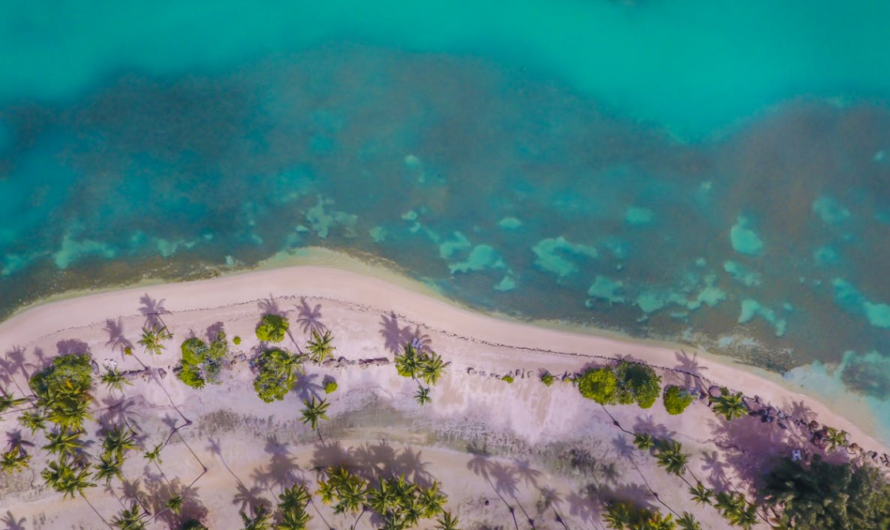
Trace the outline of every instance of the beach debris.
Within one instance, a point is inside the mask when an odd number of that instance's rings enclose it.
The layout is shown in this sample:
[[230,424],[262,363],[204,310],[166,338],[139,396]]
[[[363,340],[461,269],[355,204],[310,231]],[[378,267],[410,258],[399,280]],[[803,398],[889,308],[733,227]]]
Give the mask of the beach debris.
[[167,375],[167,371],[162,368],[159,368],[158,370],[158,374],[161,379],[164,379]]
[[91,364],[91,368],[94,375],[100,374],[99,373],[99,368],[98,363],[94,360],[92,360],[90,364]]
[[794,449],[796,450],[792,450],[791,455],[792,453],[792,461],[798,461],[802,460],[802,456],[801,451],[800,449]]
[[856,443],[852,443],[846,447],[847,452],[850,454],[857,454],[861,452],[861,447]]
[[476,374],[476,370],[472,367],[468,367],[467,371],[470,376],[471,374],[471,376]]
[[713,385],[709,387],[708,392],[709,396],[713,398],[718,398],[722,396],[722,391],[720,387],[715,385]]

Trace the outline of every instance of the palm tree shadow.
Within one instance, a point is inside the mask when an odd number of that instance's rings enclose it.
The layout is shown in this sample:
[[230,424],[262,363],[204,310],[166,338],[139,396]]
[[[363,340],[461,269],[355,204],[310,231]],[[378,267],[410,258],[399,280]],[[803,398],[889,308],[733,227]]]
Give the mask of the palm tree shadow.
[[59,355],[84,354],[89,352],[89,347],[87,343],[76,339],[69,339],[60,341],[56,344]]
[[663,439],[672,439],[676,432],[669,430],[665,425],[654,423],[652,415],[647,415],[645,416],[638,416],[635,424],[632,430],[636,433],[646,433],[651,435],[656,438]]
[[263,315],[271,314],[282,317],[286,317],[288,311],[282,311],[277,301],[271,293],[268,299],[261,299],[258,303],[258,307]]
[[711,488],[717,492],[727,491],[730,485],[727,473],[728,467],[721,459],[717,451],[704,452],[704,462],[702,466],[703,471],[708,472],[707,481]]
[[491,461],[486,447],[479,448],[474,442],[467,445],[467,452],[473,455],[467,464],[467,469],[471,471],[476,475],[482,477],[506,507],[512,517],[516,530],[519,528],[514,508],[504,496],[503,491],[516,492],[517,481],[515,473],[511,473],[507,467]]
[[139,313],[145,318],[145,327],[149,329],[167,327],[163,320],[162,315],[171,314],[164,306],[165,299],[158,300],[152,298],[146,292],[140,299]]
[[328,329],[322,322],[321,304],[317,304],[311,308],[305,297],[302,297],[300,305],[296,307],[298,314],[297,321],[300,325],[303,331],[306,335],[316,332],[322,334]]
[[701,379],[701,371],[708,369],[700,365],[697,360],[697,352],[690,358],[686,351],[681,350],[675,353],[675,358],[679,364],[673,369],[684,373],[684,384],[686,388],[695,388],[696,392],[701,392],[704,388]]
[[25,526],[26,518],[21,518],[19,519],[14,516],[11,511],[8,510],[3,518],[0,522],[6,525],[4,530],[25,530]]
[[307,373],[305,374],[298,375],[293,389],[301,400],[309,400],[312,398],[320,398],[324,387],[313,380],[320,378],[319,374],[312,373],[312,374]]
[[397,315],[394,312],[389,315],[382,315],[380,333],[385,342],[384,346],[386,350],[395,355],[401,354],[405,344],[411,340],[409,338],[406,343],[405,338],[406,334],[411,334],[410,325],[400,329]]
[[117,319],[107,319],[105,328],[104,329],[109,337],[109,338],[105,345],[113,350],[118,348],[123,355],[127,348],[132,349],[134,346],[132,342],[124,336],[123,327],[123,321],[120,317]]
[[266,438],[265,452],[271,455],[271,459],[267,466],[256,469],[251,477],[259,486],[271,491],[272,486],[283,489],[293,484],[297,479],[296,472],[301,470],[294,460],[288,448],[288,444],[280,442],[276,436],[270,436]]
[[312,465],[315,470],[322,470],[334,466],[349,466],[351,458],[350,451],[344,449],[337,440],[332,442],[322,442],[316,443],[312,458]]

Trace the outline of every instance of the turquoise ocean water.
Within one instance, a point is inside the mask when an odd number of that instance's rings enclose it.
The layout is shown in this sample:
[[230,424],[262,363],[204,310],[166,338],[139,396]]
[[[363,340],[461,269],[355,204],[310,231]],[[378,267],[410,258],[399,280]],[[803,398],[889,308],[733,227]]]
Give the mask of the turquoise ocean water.
[[860,392],[890,430],[890,195],[890,4],[879,2],[517,0],[513,2],[216,1],[77,2],[44,0],[0,3],[0,315],[51,292],[138,280],[142,275],[185,277],[252,265],[282,251],[316,246],[380,256],[471,306],[531,318],[551,318],[643,336],[691,342],[787,373],[795,382]]

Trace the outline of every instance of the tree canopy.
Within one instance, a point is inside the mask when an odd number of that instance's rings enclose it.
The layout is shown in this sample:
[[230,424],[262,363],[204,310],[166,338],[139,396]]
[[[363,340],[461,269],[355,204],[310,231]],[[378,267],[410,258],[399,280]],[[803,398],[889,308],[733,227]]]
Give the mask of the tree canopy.
[[225,360],[228,356],[228,341],[224,331],[219,331],[216,339],[208,345],[200,339],[195,337],[188,339],[181,344],[182,358],[176,370],[178,378],[187,385],[197,389],[203,388],[206,383],[219,384],[219,376]]
[[630,404],[637,403],[641,408],[646,409],[652,407],[660,392],[661,379],[651,366],[622,360],[614,370],[618,381],[618,387],[616,395],[619,404]]
[[680,415],[694,400],[693,396],[689,395],[685,389],[672,385],[667,387],[666,387],[664,395],[664,405],[667,412],[672,415]]
[[296,373],[300,367],[301,357],[279,349],[263,351],[254,362],[258,372],[254,382],[254,387],[258,395],[263,401],[268,403],[277,400],[282,400],[287,393],[292,389],[296,381]]
[[784,459],[766,475],[762,491],[767,503],[781,510],[780,521],[799,530],[890,530],[890,486],[877,469],[867,465],[855,467],[849,464],[830,464],[815,454],[810,465],[806,466],[789,458]]
[[585,398],[593,400],[602,405],[617,403],[616,394],[618,383],[617,379],[613,371],[609,368],[601,368],[599,369],[589,369],[580,376],[578,380],[578,387],[581,394]]
[[47,419],[65,429],[78,430],[82,428],[84,419],[88,416],[87,408],[91,398],[92,383],[91,358],[89,354],[70,354],[57,357],[53,360],[53,364],[33,375],[29,381],[29,386],[38,398],[37,406],[48,411]]
[[289,322],[285,317],[272,314],[267,314],[262,316],[260,323],[256,330],[256,334],[259,340],[266,342],[270,342],[277,343],[283,340],[289,328]]

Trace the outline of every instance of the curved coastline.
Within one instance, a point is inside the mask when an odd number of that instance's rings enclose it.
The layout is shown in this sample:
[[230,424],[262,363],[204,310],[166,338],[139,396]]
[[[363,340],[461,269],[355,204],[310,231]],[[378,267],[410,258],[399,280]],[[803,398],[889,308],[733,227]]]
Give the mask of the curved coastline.
[[[216,278],[178,283],[161,283],[157,280],[147,280],[136,285],[95,293],[68,293],[22,309],[0,325],[0,352],[42,336],[94,325],[106,319],[134,314],[134,301],[147,291],[153,298],[165,300],[167,310],[173,312],[191,312],[252,303],[271,297],[276,299],[302,297],[340,302],[368,311],[393,312],[420,326],[485,345],[576,356],[581,359],[632,358],[666,370],[675,370],[675,356],[680,350],[695,356],[703,379],[776,404],[804,401],[823,425],[830,425],[849,432],[851,439],[865,449],[886,452],[889,445],[878,437],[876,425],[864,407],[852,408],[857,403],[826,403],[783,380],[781,376],[694,348],[657,341],[637,339],[593,328],[570,327],[551,322],[519,321],[502,314],[482,314],[448,298],[422,282],[408,278],[388,268],[369,264],[344,254],[321,249],[271,258],[256,270],[236,272]],[[509,359],[499,359],[501,365],[509,365]]]

